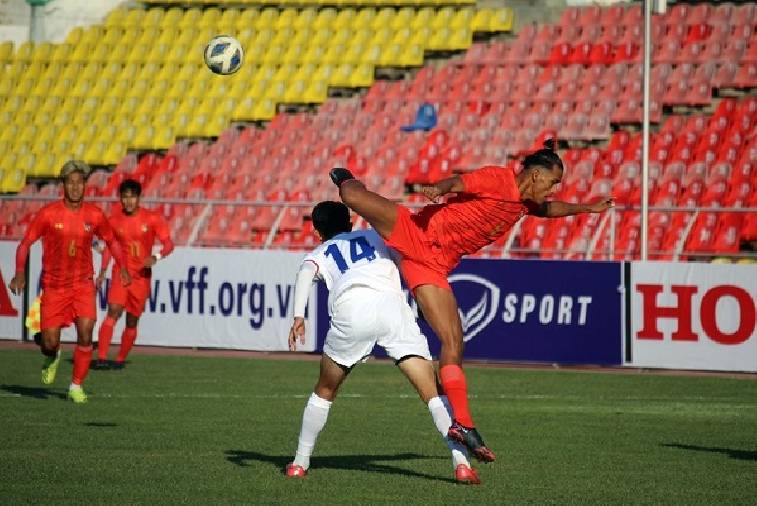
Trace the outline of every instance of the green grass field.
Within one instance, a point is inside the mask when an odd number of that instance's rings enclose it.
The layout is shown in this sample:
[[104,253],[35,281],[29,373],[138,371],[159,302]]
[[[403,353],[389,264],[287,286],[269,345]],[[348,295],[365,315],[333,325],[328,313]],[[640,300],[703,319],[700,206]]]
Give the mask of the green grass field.
[[398,371],[388,363],[365,364],[354,371],[333,407],[306,480],[287,480],[281,472],[295,450],[301,414],[318,372],[317,362],[136,355],[125,371],[92,371],[87,382],[90,403],[79,407],[62,400],[70,377],[71,363],[64,361],[53,389],[39,385],[40,356],[33,350],[0,350],[0,504],[36,503],[51,504],[227,504],[231,503],[326,504],[600,503],[753,504],[757,501],[757,380],[725,378],[468,368],[473,412],[483,435],[499,456],[495,464],[477,465],[484,484],[476,488],[453,484],[450,460],[428,413]]

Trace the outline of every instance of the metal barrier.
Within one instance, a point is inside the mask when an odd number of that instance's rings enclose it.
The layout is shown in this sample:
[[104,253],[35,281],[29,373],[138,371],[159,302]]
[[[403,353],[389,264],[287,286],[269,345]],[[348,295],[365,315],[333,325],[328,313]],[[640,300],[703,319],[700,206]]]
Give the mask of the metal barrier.
[[[547,253],[566,256],[576,259],[591,259],[606,260],[615,259],[619,220],[623,212],[640,212],[640,206],[616,206],[603,215],[586,247],[582,250],[563,249],[526,248],[515,245],[515,239],[520,233],[522,220],[513,228],[501,252],[501,258],[510,258],[513,254],[520,255]],[[214,206],[254,207],[279,208],[271,224],[263,249],[268,249],[273,242],[286,211],[291,208],[312,208],[316,202],[268,201],[185,199],[181,200],[162,198],[145,197],[141,200],[147,207],[163,204],[195,206],[199,207],[191,232],[184,245],[189,246],[201,246],[196,243],[200,232],[212,213]],[[692,214],[673,251],[650,251],[651,256],[666,256],[678,261],[682,256],[698,258],[723,257],[757,259],[757,251],[723,252],[701,252],[685,251],[685,246],[694,224],[700,213],[757,213],[757,208],[719,207],[684,207],[649,207],[649,212],[682,213]],[[0,201],[7,200],[46,202],[57,200],[59,196],[35,196],[13,195],[0,197]],[[100,202],[117,203],[118,199],[114,197],[86,197],[87,202]],[[609,233],[607,248],[600,252],[596,252],[596,245]],[[403,205],[413,209],[424,207],[427,203],[403,202]],[[358,217],[356,227],[366,226],[362,219]],[[638,259],[640,255],[632,255],[629,259]]]

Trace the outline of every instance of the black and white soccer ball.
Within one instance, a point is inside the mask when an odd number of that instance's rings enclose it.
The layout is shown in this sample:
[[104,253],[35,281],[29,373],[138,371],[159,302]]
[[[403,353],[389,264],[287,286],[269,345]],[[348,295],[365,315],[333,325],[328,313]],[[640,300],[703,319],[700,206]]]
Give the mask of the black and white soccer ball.
[[206,46],[204,52],[204,60],[209,69],[216,74],[227,75],[235,73],[241,68],[244,58],[244,51],[239,41],[230,36],[224,35],[219,35],[211,39]]

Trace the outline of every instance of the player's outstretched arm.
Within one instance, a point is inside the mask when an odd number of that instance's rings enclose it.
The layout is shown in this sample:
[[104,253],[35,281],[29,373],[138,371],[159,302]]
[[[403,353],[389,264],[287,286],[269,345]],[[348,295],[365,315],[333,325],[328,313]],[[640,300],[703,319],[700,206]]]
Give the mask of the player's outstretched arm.
[[112,256],[109,249],[106,245],[103,249],[101,259],[101,265],[99,273],[96,279],[96,287],[100,288],[104,281],[107,273],[107,269],[110,263]]
[[169,255],[174,249],[174,244],[170,236],[170,232],[166,220],[161,217],[156,215],[154,222],[154,226],[156,231],[156,235],[161,244],[161,250],[158,254],[147,256],[144,263],[145,267],[152,267],[159,260]]
[[433,202],[437,203],[439,198],[450,193],[455,193],[462,192],[465,188],[460,176],[455,176],[453,177],[442,180],[430,185],[415,185],[414,190],[415,191],[424,195]]
[[318,267],[316,263],[310,260],[305,260],[300,268],[295,282],[294,303],[294,320],[288,336],[288,342],[290,351],[296,351],[298,340],[303,346],[305,343],[305,322],[304,317],[311,286],[318,273]]
[[584,213],[597,213],[602,212],[614,206],[614,202],[612,197],[603,197],[597,202],[590,204],[576,204],[559,201],[553,201],[545,202],[540,205],[536,205],[531,209],[530,214],[537,216],[544,217],[553,218],[569,216]]

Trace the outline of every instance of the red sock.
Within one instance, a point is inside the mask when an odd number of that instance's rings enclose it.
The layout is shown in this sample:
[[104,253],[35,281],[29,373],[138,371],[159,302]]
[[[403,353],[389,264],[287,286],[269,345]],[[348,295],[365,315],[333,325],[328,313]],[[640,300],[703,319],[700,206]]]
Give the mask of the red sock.
[[468,406],[467,387],[465,375],[461,367],[457,365],[445,365],[440,368],[440,379],[444,390],[448,398],[454,414],[454,419],[465,427],[472,428],[474,425]]
[[93,346],[83,346],[77,345],[74,350],[73,361],[73,367],[72,384],[81,385],[85,379],[89,371],[92,354]]
[[106,360],[111,342],[114,328],[116,320],[109,316],[107,316],[101,325],[98,335],[98,360]]
[[117,358],[117,362],[124,362],[130,351],[136,339],[137,335],[137,331],[136,327],[132,328],[128,327],[125,327],[122,334],[121,339],[120,349]]

